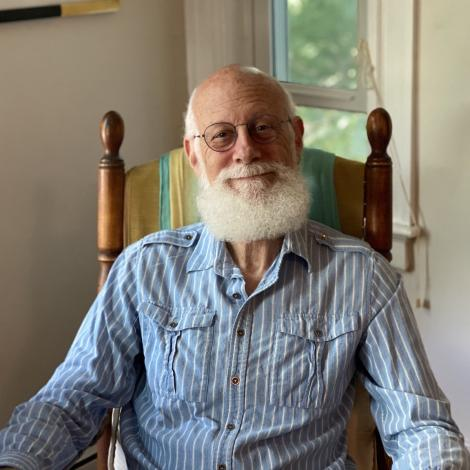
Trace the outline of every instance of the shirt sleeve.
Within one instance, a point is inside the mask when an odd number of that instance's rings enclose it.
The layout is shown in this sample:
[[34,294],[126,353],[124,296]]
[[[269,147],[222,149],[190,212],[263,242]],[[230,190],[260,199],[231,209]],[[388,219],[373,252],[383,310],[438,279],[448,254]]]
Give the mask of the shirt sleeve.
[[130,250],[121,254],[114,264],[107,281],[88,312],[64,361],[57,369],[47,384],[31,399],[16,408],[7,427],[0,432],[0,464],[19,468],[23,470],[64,468],[83,450],[89,445],[97,433],[107,409],[120,406],[130,400],[139,372],[138,358],[141,348],[136,309],[137,301],[137,289],[134,263],[135,251]]
[[392,270],[384,259],[376,256],[371,280],[370,321],[359,354],[364,385],[371,396],[371,409],[387,452],[393,458],[393,469],[470,469],[470,458],[462,436],[451,416],[449,402],[439,387],[431,370],[405,290],[400,276]]

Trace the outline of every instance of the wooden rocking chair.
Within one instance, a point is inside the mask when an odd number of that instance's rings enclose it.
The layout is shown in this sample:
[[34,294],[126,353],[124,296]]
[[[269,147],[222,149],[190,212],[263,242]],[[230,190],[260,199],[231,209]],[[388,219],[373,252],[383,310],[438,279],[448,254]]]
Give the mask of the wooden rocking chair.
[[[372,150],[365,164],[346,160],[336,157],[334,164],[334,181],[339,217],[342,231],[362,238],[389,260],[391,259],[392,227],[392,170],[391,161],[386,151],[391,135],[391,119],[384,109],[378,108],[370,113],[367,124],[367,134]],[[102,287],[114,261],[125,246],[125,242],[144,235],[159,228],[158,224],[148,223],[141,225],[136,232],[125,227],[125,222],[136,219],[129,215],[130,205],[126,198],[131,189],[135,198],[135,188],[142,187],[142,182],[146,179],[145,172],[157,169],[158,162],[144,165],[139,169],[125,173],[124,162],[118,154],[124,135],[124,123],[118,113],[111,111],[104,116],[101,123],[101,136],[105,152],[99,163],[98,179],[98,260],[100,267],[98,290]],[[371,469],[385,470],[390,468],[390,460],[385,453],[378,433],[368,410],[368,397],[363,387],[359,388],[348,432],[348,450],[355,460],[360,470]],[[97,445],[97,469],[103,470],[112,466],[113,452],[108,452],[111,436],[110,416]],[[155,189],[146,192],[143,197],[158,198],[159,190]],[[364,449],[366,440],[369,449]]]

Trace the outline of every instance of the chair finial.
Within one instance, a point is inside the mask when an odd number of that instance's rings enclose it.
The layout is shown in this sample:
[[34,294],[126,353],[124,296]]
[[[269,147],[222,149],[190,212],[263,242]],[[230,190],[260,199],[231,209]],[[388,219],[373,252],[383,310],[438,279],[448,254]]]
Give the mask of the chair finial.
[[386,154],[386,150],[391,138],[392,132],[392,122],[389,114],[384,108],[375,108],[369,115],[367,122],[367,134],[373,153],[376,152]]
[[105,152],[105,157],[111,158],[115,157],[119,158],[119,150],[124,137],[124,123],[122,117],[115,111],[108,111],[103,117],[100,123],[100,131],[101,139]]

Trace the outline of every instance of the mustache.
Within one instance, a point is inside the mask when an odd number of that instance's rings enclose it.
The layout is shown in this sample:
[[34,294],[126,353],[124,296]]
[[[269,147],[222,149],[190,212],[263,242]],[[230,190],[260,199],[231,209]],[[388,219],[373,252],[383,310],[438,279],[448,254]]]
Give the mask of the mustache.
[[269,162],[265,162],[263,163],[252,163],[235,167],[223,169],[217,177],[217,182],[223,183],[230,179],[248,177],[255,176],[267,173],[274,173],[278,175],[282,175],[283,170],[287,169],[286,166],[279,163]]

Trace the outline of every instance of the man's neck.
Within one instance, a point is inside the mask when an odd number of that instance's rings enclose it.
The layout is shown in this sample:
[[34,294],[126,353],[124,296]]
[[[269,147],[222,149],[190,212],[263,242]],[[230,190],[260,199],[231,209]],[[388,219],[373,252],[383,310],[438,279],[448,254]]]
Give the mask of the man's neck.
[[240,268],[245,280],[245,290],[249,296],[256,288],[266,271],[271,265],[282,248],[283,238],[273,240],[263,240],[248,242],[235,242],[227,243],[227,247],[235,264]]

